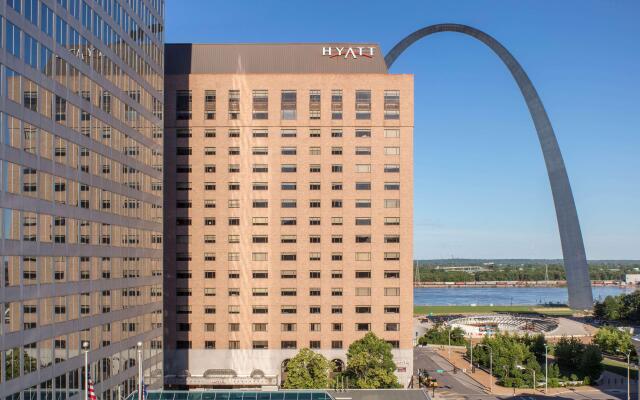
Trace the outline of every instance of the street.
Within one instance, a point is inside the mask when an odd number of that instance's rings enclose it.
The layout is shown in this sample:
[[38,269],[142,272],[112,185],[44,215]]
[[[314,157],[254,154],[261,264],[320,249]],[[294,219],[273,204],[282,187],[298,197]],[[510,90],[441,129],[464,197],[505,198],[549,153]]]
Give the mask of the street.
[[[536,395],[528,394],[504,395],[496,396],[488,394],[488,390],[459,369],[454,375],[452,365],[444,358],[431,349],[416,347],[414,351],[414,374],[418,374],[418,369],[428,370],[430,376],[437,378],[438,386],[435,392],[435,399],[461,399],[472,400],[513,399],[531,400],[536,399],[580,399],[585,400],[626,399],[626,391],[618,389],[606,390],[606,392],[597,389],[576,391],[569,389],[563,392],[547,396],[541,393]],[[432,397],[433,391],[429,389],[428,394]]]

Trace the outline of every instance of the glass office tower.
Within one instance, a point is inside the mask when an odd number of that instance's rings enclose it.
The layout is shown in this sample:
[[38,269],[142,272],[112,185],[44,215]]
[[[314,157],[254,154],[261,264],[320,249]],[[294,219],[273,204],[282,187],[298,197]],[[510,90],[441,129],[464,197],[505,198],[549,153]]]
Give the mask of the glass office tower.
[[91,377],[98,397],[103,400],[126,396],[137,388],[138,345],[140,341],[145,384],[154,389],[162,386],[162,214],[163,0],[5,0],[0,5],[0,263],[0,400],[82,398],[84,375],[83,343],[87,343]]

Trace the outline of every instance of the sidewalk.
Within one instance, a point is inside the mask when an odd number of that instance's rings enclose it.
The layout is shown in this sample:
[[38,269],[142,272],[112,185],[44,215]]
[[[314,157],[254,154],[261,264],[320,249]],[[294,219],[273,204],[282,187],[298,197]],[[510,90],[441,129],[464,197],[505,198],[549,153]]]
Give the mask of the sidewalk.
[[[497,385],[497,378],[493,377],[488,373],[476,366],[475,372],[471,373],[470,365],[469,361],[463,359],[463,355],[465,354],[465,350],[455,349],[451,349],[451,360],[448,356],[450,352],[445,348],[436,350],[437,353],[454,366],[458,368],[460,373],[464,373],[473,379],[480,385],[485,387],[486,393],[489,393],[490,384],[493,380],[493,391],[491,394],[498,396],[533,395],[545,395],[544,387],[538,387],[536,391],[532,388],[520,389],[508,388]],[[585,392],[602,391],[597,388],[590,386],[579,386],[581,387],[563,388],[549,388],[547,395],[558,395],[562,393],[573,392]],[[466,373],[461,371],[466,369]]]

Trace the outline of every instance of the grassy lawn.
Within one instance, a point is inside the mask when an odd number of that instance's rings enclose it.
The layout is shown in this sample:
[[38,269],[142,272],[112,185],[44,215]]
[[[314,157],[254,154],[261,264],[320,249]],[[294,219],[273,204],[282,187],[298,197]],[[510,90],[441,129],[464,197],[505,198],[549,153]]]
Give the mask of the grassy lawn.
[[[624,362],[607,358],[604,358],[602,363],[607,371],[626,377],[627,371],[627,366],[626,362]],[[631,366],[631,379],[637,379],[638,372],[633,364]]]
[[531,306],[516,305],[512,306],[414,306],[414,314],[426,315],[430,314],[437,315],[460,314],[473,314],[493,312],[527,312],[550,315],[571,315],[571,310],[566,307],[547,307]]

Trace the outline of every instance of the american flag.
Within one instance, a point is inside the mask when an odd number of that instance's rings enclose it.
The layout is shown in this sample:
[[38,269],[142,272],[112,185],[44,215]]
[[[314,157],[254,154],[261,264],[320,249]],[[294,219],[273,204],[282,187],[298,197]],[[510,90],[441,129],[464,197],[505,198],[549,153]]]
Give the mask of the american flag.
[[92,380],[90,374],[88,375],[88,379],[87,390],[88,394],[87,396],[88,400],[97,400],[97,397],[95,393],[93,381]]

